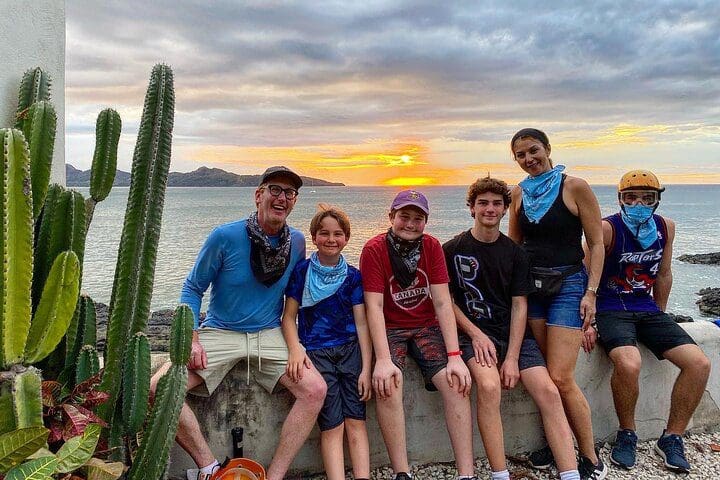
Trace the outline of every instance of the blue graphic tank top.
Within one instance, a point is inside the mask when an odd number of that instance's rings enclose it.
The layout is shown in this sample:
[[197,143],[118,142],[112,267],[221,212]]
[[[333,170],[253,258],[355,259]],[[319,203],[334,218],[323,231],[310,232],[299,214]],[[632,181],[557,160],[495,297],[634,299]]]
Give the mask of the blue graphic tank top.
[[597,308],[599,312],[612,311],[654,312],[660,311],[651,294],[653,286],[656,280],[667,238],[667,230],[664,220],[659,215],[654,215],[652,220],[656,223],[658,231],[658,239],[646,249],[643,249],[622,220],[620,213],[604,218],[613,228],[613,240],[609,250],[606,254],[604,266],[597,294]]

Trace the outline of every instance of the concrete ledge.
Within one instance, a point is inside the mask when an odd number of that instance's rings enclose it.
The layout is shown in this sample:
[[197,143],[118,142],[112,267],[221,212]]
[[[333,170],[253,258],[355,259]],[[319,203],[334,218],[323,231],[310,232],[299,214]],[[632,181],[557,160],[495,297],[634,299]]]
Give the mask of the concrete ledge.
[[[189,403],[196,413],[215,455],[220,459],[232,455],[230,431],[235,426],[244,426],[244,454],[267,465],[275,449],[282,424],[291,405],[292,396],[286,392],[270,396],[253,382],[246,386],[246,365],[237,365],[210,399],[189,396]],[[409,458],[412,464],[454,460],[444,421],[439,393],[425,392],[418,369],[411,367],[406,372],[405,408]],[[636,414],[639,439],[658,438],[665,425],[670,405],[670,390],[678,371],[670,362],[660,362],[646,349],[642,348],[641,392]],[[596,440],[608,440],[614,437],[617,425],[609,384],[611,369],[608,357],[597,348],[591,355],[581,352],[576,369],[576,378],[587,397],[593,413],[593,423]],[[538,410],[522,386],[503,394],[502,412],[507,454],[525,452],[540,446],[543,437]],[[720,426],[720,379],[712,373],[709,385],[691,424],[693,430]],[[710,321],[682,324],[710,358],[714,373],[720,368],[720,329]],[[293,470],[305,472],[319,472],[323,470],[318,447],[319,435],[316,427],[293,464]],[[368,405],[368,427],[372,465],[377,466],[389,463],[375,415],[373,400]],[[184,470],[195,466],[191,459],[176,445],[171,453],[170,475],[184,475]],[[474,440],[476,456],[485,456],[476,426]]]

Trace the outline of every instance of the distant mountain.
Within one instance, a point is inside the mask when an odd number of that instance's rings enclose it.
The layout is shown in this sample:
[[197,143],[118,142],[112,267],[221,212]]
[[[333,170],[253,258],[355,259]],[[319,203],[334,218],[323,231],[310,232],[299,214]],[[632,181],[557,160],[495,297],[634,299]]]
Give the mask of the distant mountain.
[[[239,175],[216,168],[209,168],[203,166],[192,172],[187,173],[177,172],[170,172],[168,178],[168,187],[234,187],[257,186],[260,180],[261,175]],[[88,187],[90,180],[90,170],[82,171],[66,163],[66,185],[70,187]],[[344,186],[344,184],[310,177],[301,176],[305,186]],[[129,186],[131,174],[118,169],[113,186]]]

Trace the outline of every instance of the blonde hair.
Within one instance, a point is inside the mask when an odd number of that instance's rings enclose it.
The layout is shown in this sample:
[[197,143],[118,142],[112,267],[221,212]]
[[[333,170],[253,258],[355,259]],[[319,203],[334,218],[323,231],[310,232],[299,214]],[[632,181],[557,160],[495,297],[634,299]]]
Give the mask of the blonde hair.
[[323,219],[329,216],[335,219],[343,230],[347,239],[350,239],[350,221],[348,215],[342,210],[337,207],[324,203],[319,203],[317,211],[311,220],[310,229],[311,236],[314,238],[317,232],[320,228],[320,225]]

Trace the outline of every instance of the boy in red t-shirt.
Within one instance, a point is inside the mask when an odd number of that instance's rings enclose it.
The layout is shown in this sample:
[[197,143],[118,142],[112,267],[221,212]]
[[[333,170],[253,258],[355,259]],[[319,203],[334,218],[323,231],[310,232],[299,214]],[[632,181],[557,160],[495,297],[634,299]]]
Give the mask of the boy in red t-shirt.
[[421,193],[413,190],[404,190],[395,197],[389,215],[391,227],[387,232],[371,238],[364,246],[360,260],[368,324],[376,356],[372,382],[377,397],[376,412],[396,480],[410,479],[406,445],[402,384],[406,356],[410,355],[419,366],[428,390],[439,390],[443,398],[446,421],[460,479],[474,476],[472,444],[464,440],[472,436],[471,408],[468,396],[471,388],[470,374],[460,355],[456,326],[448,285],[449,279],[442,248],[438,240],[431,236],[423,233],[429,213],[427,198]]

